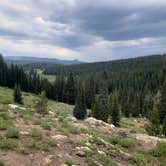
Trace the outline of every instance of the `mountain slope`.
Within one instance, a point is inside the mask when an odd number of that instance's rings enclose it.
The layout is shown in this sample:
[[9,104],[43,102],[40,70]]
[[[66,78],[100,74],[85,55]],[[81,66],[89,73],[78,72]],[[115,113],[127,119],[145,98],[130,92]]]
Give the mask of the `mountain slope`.
[[38,100],[38,96],[28,93],[23,93],[24,105],[14,105],[12,96],[14,90],[0,87],[0,140],[0,165],[13,166],[17,166],[21,164],[35,166],[39,165],[58,166],[69,166],[73,165],[84,166],[126,166],[130,165],[135,166],[140,166],[163,165],[166,163],[166,159],[164,156],[166,144],[164,143],[160,144],[160,148],[163,147],[159,154],[156,148],[158,148],[157,141],[166,141],[165,139],[160,139],[156,137],[150,137],[145,133],[144,126],[147,122],[145,118],[124,118],[121,122],[121,128],[117,128],[110,124],[107,124],[93,118],[88,118],[84,121],[76,120],[72,115],[73,106],[61,103],[55,102],[51,100],[48,101],[48,114],[43,116],[35,112],[33,105],[34,101]]
[[83,62],[76,60],[63,60],[50,58],[46,58],[32,57],[16,56],[8,56],[4,57],[7,63],[21,64],[22,65],[28,64],[41,63],[51,63],[56,64],[67,65],[80,64]]
[[152,56],[148,56],[136,58],[120,60],[111,61],[105,62],[87,63],[79,64],[68,66],[63,67],[59,66],[47,66],[45,69],[45,74],[66,74],[70,71],[71,72],[75,75],[79,75],[93,73],[101,72],[104,70],[108,71],[109,72],[119,72],[117,73],[124,72],[137,71],[141,69],[142,70],[149,70],[154,68],[159,69],[166,67],[166,55],[154,55]]

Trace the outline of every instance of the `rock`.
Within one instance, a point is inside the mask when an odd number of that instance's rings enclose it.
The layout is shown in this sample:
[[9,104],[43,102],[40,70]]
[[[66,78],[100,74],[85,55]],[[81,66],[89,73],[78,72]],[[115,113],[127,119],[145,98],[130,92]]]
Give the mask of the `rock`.
[[55,135],[50,138],[57,140],[58,142],[58,140],[62,140],[67,139],[67,136],[63,135]]
[[87,129],[88,127],[83,124],[79,123],[73,123],[72,126],[78,129]]
[[26,108],[22,107],[17,107],[21,110],[26,110]]
[[50,159],[50,160],[55,158],[55,156],[53,155],[48,155],[47,158]]
[[90,151],[92,150],[90,148],[85,146],[86,147],[82,146],[84,147],[76,147],[77,150]]
[[68,116],[67,119],[68,120],[73,122],[77,122],[77,119],[76,118],[72,116]]
[[94,118],[90,117],[86,119],[85,118],[85,122],[86,122],[92,125],[99,126],[104,126],[110,129],[116,128],[115,127],[113,124],[109,124],[105,122],[101,121],[103,120],[98,120]]
[[14,109],[18,108],[18,106],[13,104],[8,104],[9,109]]
[[45,158],[44,163],[44,165],[50,165],[51,164],[51,160],[49,158]]
[[145,142],[143,143],[150,144],[152,147],[157,146],[155,145],[159,142],[166,142],[166,139],[158,138],[159,137],[150,136],[146,134],[136,134],[136,139]]
[[49,114],[54,115],[55,113],[51,111],[49,111]]
[[98,150],[97,152],[101,155],[105,155],[105,152]]
[[76,155],[80,157],[85,157],[86,155],[87,154],[83,151],[80,150],[76,152]]
[[27,131],[20,131],[20,134],[23,135],[29,135],[29,132]]
[[87,142],[84,144],[87,146],[91,146],[91,143]]

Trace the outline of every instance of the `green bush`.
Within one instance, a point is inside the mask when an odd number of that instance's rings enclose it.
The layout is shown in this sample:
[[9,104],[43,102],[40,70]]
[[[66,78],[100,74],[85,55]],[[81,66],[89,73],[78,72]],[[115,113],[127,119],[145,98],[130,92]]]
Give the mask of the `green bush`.
[[16,148],[17,148],[18,144],[16,141],[9,139],[1,139],[0,142],[0,149],[8,149],[12,150]]
[[57,141],[54,139],[49,139],[45,141],[47,142],[47,144],[51,146],[57,146]]
[[111,137],[109,140],[110,143],[114,145],[119,144],[119,138],[115,137]]
[[37,129],[35,128],[31,130],[29,134],[30,136],[36,140],[41,140],[42,138],[42,133]]
[[112,159],[104,155],[101,155],[99,158],[100,161],[103,166],[118,166],[118,164],[117,164],[111,160]]
[[4,162],[1,160],[0,161],[0,166],[5,166]]
[[114,145],[118,144],[119,145],[124,148],[129,148],[134,147],[134,143],[132,141],[125,139],[121,139],[117,137],[113,137],[109,139],[109,142]]
[[10,113],[4,112],[0,112],[0,118],[2,118],[4,120],[9,120],[10,119],[9,114]]
[[51,130],[51,124],[47,122],[42,122],[41,124],[41,128],[42,127],[46,130]]
[[8,123],[6,121],[2,120],[1,122],[0,120],[0,130],[7,130],[8,126]]
[[20,134],[19,135],[19,130],[14,128],[9,128],[6,132],[6,137],[9,138],[19,138]]
[[160,144],[159,142],[155,148],[151,150],[151,154],[155,157],[165,157],[166,155],[166,143],[162,142],[160,142]]
[[145,155],[139,154],[134,154],[130,159],[130,161],[134,164],[138,166],[147,166],[148,165],[148,161],[147,160],[144,156]]
[[74,164],[72,160],[73,159],[67,158],[65,160],[65,164],[69,166],[75,165]]
[[132,143],[131,141],[124,139],[126,140],[121,140],[120,143],[121,146],[125,148],[129,148],[134,147],[133,141]]

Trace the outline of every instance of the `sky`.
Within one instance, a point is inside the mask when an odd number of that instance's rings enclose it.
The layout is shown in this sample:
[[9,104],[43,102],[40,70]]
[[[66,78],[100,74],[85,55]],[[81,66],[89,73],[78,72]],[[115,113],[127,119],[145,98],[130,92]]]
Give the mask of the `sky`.
[[70,60],[76,59],[89,62],[99,61],[103,61],[136,57],[154,54],[162,54],[166,52],[166,0],[87,0],[0,0],[0,52],[5,56],[25,56],[46,57]]

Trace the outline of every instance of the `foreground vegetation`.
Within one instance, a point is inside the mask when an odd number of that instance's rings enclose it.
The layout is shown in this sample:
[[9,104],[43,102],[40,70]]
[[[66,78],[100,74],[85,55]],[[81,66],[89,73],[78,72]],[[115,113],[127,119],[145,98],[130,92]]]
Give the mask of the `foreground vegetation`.
[[166,165],[165,150],[166,143],[158,141],[147,142],[149,141],[148,134],[146,142],[136,137],[140,134],[147,134],[144,125],[148,123],[146,119],[142,118],[126,118],[122,117],[120,124],[121,128],[116,128],[101,121],[98,121],[92,118],[88,118],[83,121],[81,120],[76,120],[72,115],[74,106],[56,102],[51,100],[48,100],[47,114],[37,113],[35,107],[36,101],[40,101],[40,96],[28,93],[22,92],[23,104],[14,104],[13,91],[12,89],[0,88],[0,165],[11,165],[16,166],[23,162],[27,165],[37,166],[38,165],[59,165],[64,164],[69,165],[83,165],[87,166],[98,165],[108,166],[125,165],[147,166],[156,165]]

